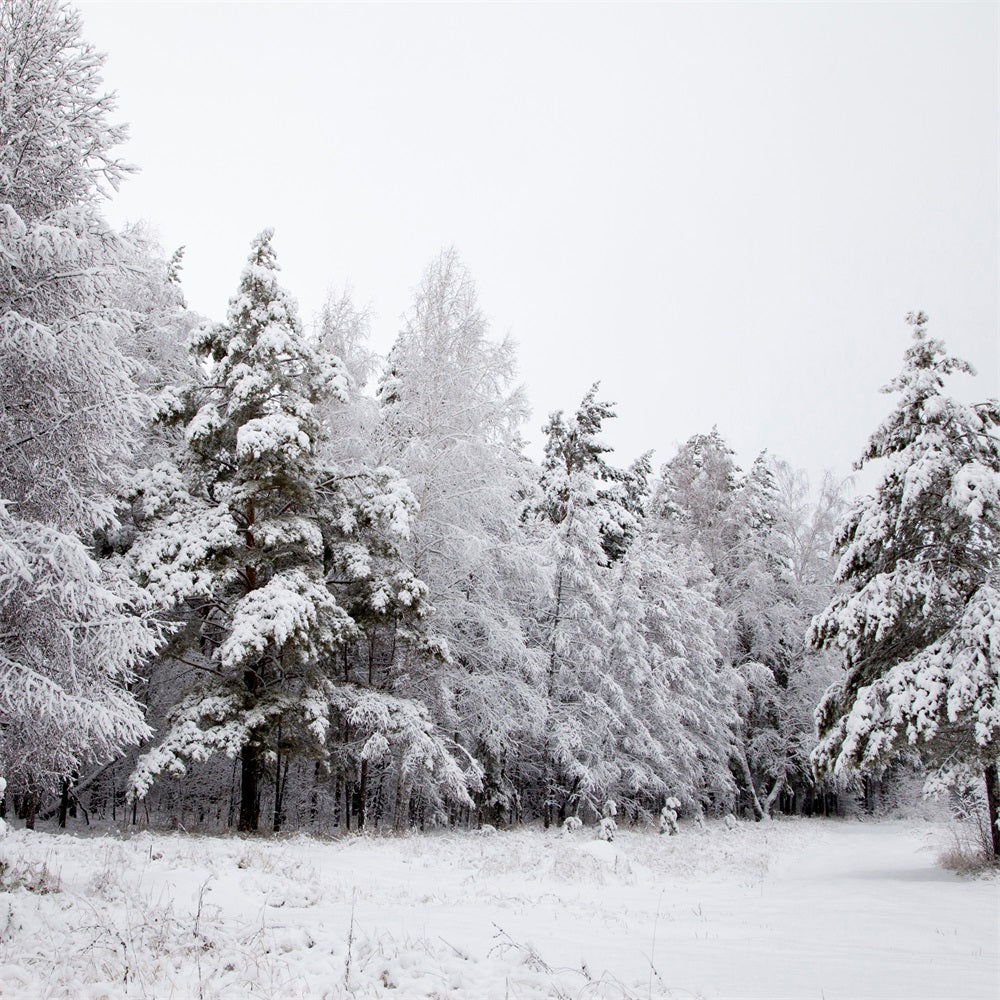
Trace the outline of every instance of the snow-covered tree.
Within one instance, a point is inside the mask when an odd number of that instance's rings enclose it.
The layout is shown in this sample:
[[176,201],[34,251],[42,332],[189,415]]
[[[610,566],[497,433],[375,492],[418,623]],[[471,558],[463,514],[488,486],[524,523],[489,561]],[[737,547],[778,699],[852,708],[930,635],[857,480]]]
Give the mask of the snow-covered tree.
[[838,674],[839,662],[833,650],[814,650],[805,637],[811,620],[833,597],[836,562],[831,552],[836,527],[847,508],[842,485],[830,473],[825,474],[817,491],[812,490],[808,476],[781,460],[771,460],[777,489],[776,530],[790,576],[791,596],[796,615],[794,642],[790,647],[786,673],[778,677],[779,696],[772,703],[778,722],[772,742],[771,774],[785,774],[784,794],[796,795],[796,807],[807,804],[816,795],[826,795],[827,783],[815,784],[810,755],[816,743],[814,712],[819,700]]
[[177,385],[190,378],[194,361],[188,349],[189,338],[202,319],[188,308],[181,288],[184,248],[178,248],[168,259],[155,238],[144,224],[135,224],[125,228],[124,235],[130,250],[127,279],[119,289],[119,305],[125,312],[127,325],[121,341],[122,351],[138,365],[137,379],[144,391],[153,396],[169,385]]
[[609,668],[608,656],[612,646],[613,575],[606,540],[619,537],[617,526],[634,524],[619,494],[609,486],[608,467],[601,456],[609,450],[598,438],[604,420],[614,416],[612,404],[597,400],[597,385],[591,387],[572,418],[556,411],[546,425],[545,458],[535,516],[546,528],[542,552],[555,569],[551,593],[535,612],[536,643],[545,652],[544,677],[545,713],[541,768],[542,807],[546,826],[558,815],[585,805],[595,810],[620,777],[620,763],[613,749],[617,734],[623,733],[631,710],[626,693]]
[[[184,442],[175,464],[163,463],[138,477],[135,504],[141,534],[129,553],[130,565],[148,597],[158,608],[184,606],[193,612],[198,649],[190,662],[201,678],[173,705],[162,741],[141,758],[131,784],[141,798],[159,772],[182,773],[187,765],[221,751],[241,761],[239,828],[257,829],[264,768],[298,752],[324,756],[332,714],[371,716],[338,666],[346,646],[358,636],[361,615],[418,616],[427,589],[417,578],[392,566],[393,539],[405,538],[414,504],[407,486],[390,470],[344,469],[321,462],[317,446],[323,436],[319,404],[346,394],[347,377],[337,359],[317,353],[303,336],[294,302],[279,285],[271,231],[264,231],[254,242],[225,324],[203,326],[195,336],[194,349],[208,367],[203,380],[168,397],[164,417],[184,425]],[[382,753],[385,736],[374,732],[369,754]],[[280,788],[275,788],[276,826],[280,818]]]
[[478,304],[473,278],[453,250],[445,250],[427,268],[378,386],[380,409],[375,445],[380,460],[392,464],[406,477],[420,504],[403,548],[409,569],[427,583],[435,606],[427,627],[447,642],[448,663],[414,664],[408,681],[427,701],[441,725],[458,736],[486,770],[479,804],[495,820],[516,808],[525,740],[536,739],[540,716],[535,678],[539,654],[528,645],[523,622],[547,582],[531,538],[519,518],[520,496],[529,488],[534,471],[523,458],[519,430],[527,414],[523,391],[516,384],[516,354],[511,340],[494,341]]
[[905,746],[916,748],[941,777],[977,769],[985,776],[995,854],[1000,852],[997,769],[1000,728],[1000,486],[1000,407],[995,400],[967,406],[943,394],[945,377],[955,372],[974,374],[970,364],[946,354],[943,343],[928,336],[924,314],[908,316],[914,334],[901,371],[883,390],[900,396],[894,411],[872,436],[857,468],[880,461],[880,481],[873,494],[857,501],[836,537],[840,561],[836,579],[845,588],[813,622],[810,639],[817,648],[835,647],[843,655],[844,675],[826,694],[816,713],[821,740],[813,756],[820,773],[855,769],[878,773]]
[[369,347],[371,318],[369,309],[358,309],[355,305],[349,287],[339,292],[329,291],[319,314],[314,323],[313,338],[322,344],[324,350],[340,358],[355,390],[360,390],[367,384],[378,368],[379,358]]
[[154,642],[149,626],[130,612],[109,566],[97,566],[88,547],[93,531],[114,522],[114,496],[126,470],[142,413],[132,366],[119,347],[128,329],[128,316],[116,306],[130,260],[131,248],[100,216],[100,202],[127,170],[112,154],[125,132],[107,120],[115,101],[102,91],[101,58],[81,36],[79,15],[51,0],[11,0],[0,5],[0,372],[0,734],[0,764],[29,799],[90,759],[106,759],[147,733],[141,709],[129,691],[134,672]]
[[806,603],[815,605],[819,609],[833,597],[836,560],[831,550],[835,532],[846,510],[845,490],[850,480],[840,482],[829,472],[825,473],[818,489],[814,491],[806,472],[794,469],[786,460],[774,459],[772,465],[778,501],[780,529],[784,537],[788,567],[799,591]]
[[651,812],[674,793],[697,810],[710,802],[730,802],[734,786],[727,769],[737,723],[733,699],[733,679],[715,642],[723,620],[713,596],[714,583],[699,549],[678,543],[656,512],[660,505],[660,485],[646,504],[650,511],[639,521],[632,541],[613,567],[614,587],[607,666],[625,694],[630,708],[613,745],[620,772],[616,793],[619,801],[645,805]]
[[731,753],[733,767],[746,802],[759,819],[770,812],[794,777],[807,778],[800,746],[810,729],[794,730],[788,704],[789,684],[801,665],[808,613],[799,606],[784,535],[776,484],[768,459],[762,454],[748,473],[743,473],[717,428],[707,435],[695,435],[663,469],[664,489],[661,510],[678,539],[697,544],[708,558],[716,584],[714,594],[724,618],[717,640],[725,660],[732,668],[740,722]]

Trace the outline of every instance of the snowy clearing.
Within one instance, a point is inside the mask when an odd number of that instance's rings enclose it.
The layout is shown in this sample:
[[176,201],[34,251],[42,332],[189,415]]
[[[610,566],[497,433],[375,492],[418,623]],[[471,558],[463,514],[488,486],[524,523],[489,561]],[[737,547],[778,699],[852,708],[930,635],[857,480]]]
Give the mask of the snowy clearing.
[[32,889],[14,888],[0,900],[0,995],[15,997],[237,997],[638,998],[956,998],[993,1000],[998,988],[998,884],[996,878],[964,879],[936,866],[947,836],[940,825],[927,823],[785,820],[761,825],[685,827],[677,838],[623,829],[614,844],[596,841],[591,828],[569,835],[532,829],[493,833],[443,833],[387,838],[257,840],[143,833],[124,839],[13,831],[2,847],[8,886],[18,878]]

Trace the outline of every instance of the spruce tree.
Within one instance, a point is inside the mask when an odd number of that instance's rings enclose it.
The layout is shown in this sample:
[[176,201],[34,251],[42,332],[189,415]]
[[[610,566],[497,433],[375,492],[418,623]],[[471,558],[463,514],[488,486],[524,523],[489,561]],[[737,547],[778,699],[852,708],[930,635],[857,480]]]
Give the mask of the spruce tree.
[[616,490],[608,488],[609,468],[601,456],[609,450],[598,438],[604,420],[614,416],[612,404],[597,400],[598,385],[591,387],[572,418],[555,412],[544,428],[547,438],[536,515],[545,527],[543,555],[554,571],[551,595],[536,610],[537,644],[545,651],[544,674],[545,717],[540,776],[544,824],[586,805],[596,813],[618,777],[617,763],[609,750],[629,711],[625,692],[609,669],[608,655],[612,645],[611,624],[613,581],[606,544],[610,530],[632,522]]
[[225,324],[205,325],[195,335],[193,349],[205,366],[205,379],[165,397],[163,418],[185,427],[175,463],[163,463],[138,478],[135,502],[140,535],[128,555],[131,567],[153,607],[185,610],[187,648],[176,638],[171,653],[183,648],[199,679],[175,703],[160,743],[141,758],[131,784],[141,798],[159,772],[182,773],[186,766],[219,751],[241,759],[239,829],[257,830],[264,769],[289,754],[309,752],[323,757],[336,695],[336,656],[359,628],[346,607],[366,606],[373,613],[399,607],[417,615],[426,588],[409,573],[381,576],[380,556],[392,553],[392,538],[405,536],[414,501],[406,486],[386,470],[360,471],[349,477],[320,460],[317,446],[324,434],[319,418],[322,403],[345,396],[346,377],[337,359],[318,354],[303,337],[294,302],[280,286],[269,229],[255,239]]
[[947,781],[976,769],[985,777],[994,852],[999,855],[997,763],[1000,732],[1000,504],[1000,407],[995,400],[967,406],[943,394],[945,377],[955,372],[975,374],[968,362],[946,355],[943,343],[928,336],[924,314],[910,314],[914,340],[905,353],[903,371],[883,389],[900,397],[894,410],[872,436],[856,468],[880,461],[880,480],[873,494],[857,501],[836,537],[840,560],[837,579],[844,589],[813,622],[810,637],[816,648],[835,648],[843,654],[844,677],[826,693],[816,713],[821,740],[812,758],[819,773],[857,771],[880,773],[903,747],[917,748],[938,779]]

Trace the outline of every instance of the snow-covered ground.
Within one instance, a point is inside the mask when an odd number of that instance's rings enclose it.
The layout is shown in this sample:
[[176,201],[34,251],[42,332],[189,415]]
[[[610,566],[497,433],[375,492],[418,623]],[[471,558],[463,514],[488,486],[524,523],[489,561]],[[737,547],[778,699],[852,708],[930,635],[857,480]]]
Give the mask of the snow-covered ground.
[[0,847],[5,884],[26,883],[0,895],[0,995],[7,997],[284,997],[589,998],[941,998],[994,1000],[1000,993],[997,878],[959,878],[936,865],[948,835],[931,823],[786,820],[728,830],[720,823],[669,838],[650,831],[620,830],[614,845],[597,841],[587,828],[570,835],[531,829],[485,835],[469,832],[322,841],[302,837],[257,840],[143,833],[121,839],[13,831]]

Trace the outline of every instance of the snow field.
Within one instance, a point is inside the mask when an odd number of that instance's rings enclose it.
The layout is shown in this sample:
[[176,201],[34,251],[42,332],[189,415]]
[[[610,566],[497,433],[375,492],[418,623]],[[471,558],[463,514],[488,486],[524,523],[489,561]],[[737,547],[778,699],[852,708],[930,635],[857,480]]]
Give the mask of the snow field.
[[872,998],[994,1000],[1000,985],[997,879],[965,879],[938,868],[935,855],[947,842],[940,825],[925,823],[785,820],[728,830],[711,822],[704,833],[683,824],[680,837],[660,837],[654,831],[621,829],[614,843],[596,841],[591,827],[570,835],[531,829],[485,835],[469,832],[317,841],[306,837],[266,840],[142,833],[122,839],[13,831],[0,848],[8,890],[0,898],[0,996],[99,998],[385,997],[472,1000],[543,998]]

